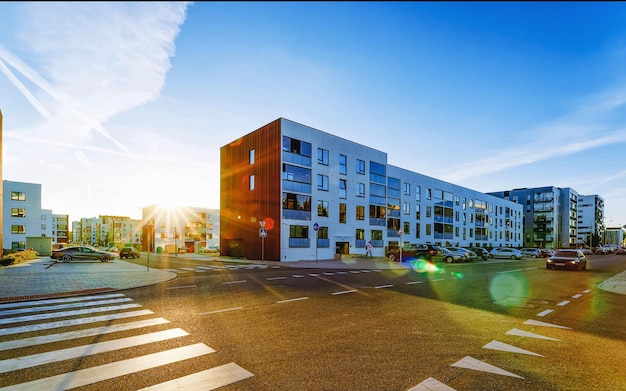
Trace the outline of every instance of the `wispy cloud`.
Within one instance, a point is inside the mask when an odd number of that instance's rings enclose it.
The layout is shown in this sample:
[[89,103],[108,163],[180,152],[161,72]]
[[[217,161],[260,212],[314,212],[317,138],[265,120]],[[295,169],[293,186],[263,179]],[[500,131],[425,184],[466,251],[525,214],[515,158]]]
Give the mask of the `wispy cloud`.
[[[32,2],[24,4],[24,11],[27,16],[20,27],[23,44],[32,51],[36,63],[29,66],[0,44],[0,69],[46,120],[31,130],[36,137],[61,138],[67,136],[75,140],[87,140],[94,130],[115,145],[118,149],[132,157],[131,151],[121,142],[113,138],[102,124],[112,116],[139,106],[159,96],[175,49],[174,41],[184,20],[187,2],[144,2],[122,3],[97,2],[91,3]],[[16,73],[26,78],[38,88],[32,92],[17,78]],[[13,67],[15,73],[5,65]]]
[[[591,149],[613,144],[626,142],[626,129],[610,123],[610,118],[619,115],[618,111],[626,105],[626,91],[619,90],[594,96],[587,100],[584,105],[563,117],[545,125],[540,126],[528,132],[525,138],[532,141],[523,145],[503,149],[487,158],[465,164],[450,167],[436,172],[437,176],[444,180],[452,182],[491,174],[509,169],[563,156],[571,155]],[[625,171],[614,175],[601,183],[626,175]]]

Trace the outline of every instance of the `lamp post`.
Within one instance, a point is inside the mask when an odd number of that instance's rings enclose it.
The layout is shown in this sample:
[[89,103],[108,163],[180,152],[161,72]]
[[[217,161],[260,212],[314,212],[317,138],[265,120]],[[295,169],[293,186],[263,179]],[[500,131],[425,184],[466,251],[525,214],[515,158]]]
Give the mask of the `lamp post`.
[[178,239],[177,226],[174,227],[174,231],[175,249],[175,256],[179,255],[178,254],[177,237]]

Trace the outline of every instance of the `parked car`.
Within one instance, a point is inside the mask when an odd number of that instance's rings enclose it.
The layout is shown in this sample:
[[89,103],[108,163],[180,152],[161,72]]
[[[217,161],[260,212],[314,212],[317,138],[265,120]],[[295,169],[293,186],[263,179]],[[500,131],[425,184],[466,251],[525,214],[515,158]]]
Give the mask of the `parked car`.
[[542,259],[550,256],[554,253],[554,250],[553,249],[549,249],[543,248],[544,249],[540,249]]
[[474,262],[474,261],[478,261],[479,259],[478,255],[473,251],[462,247],[445,247],[448,249],[454,252],[458,252],[464,254],[465,261]]
[[595,249],[594,254],[599,255],[605,255],[609,253],[608,249],[605,248],[601,246],[600,246]]
[[[429,244],[405,244],[402,248],[402,258],[399,262],[404,262],[416,259],[422,259],[433,262],[440,261],[443,259],[443,252],[441,247]],[[389,261],[398,261],[400,257],[400,249],[397,247],[392,247],[387,252],[387,257]]]
[[120,249],[119,253],[120,259],[127,258],[140,258],[140,254],[138,250],[131,246],[127,246]]
[[622,247],[619,247],[615,252],[615,254],[622,254],[620,255],[626,254],[626,249]]
[[594,253],[590,250],[592,249],[587,248],[583,248],[581,249],[580,249],[582,253],[586,255],[590,255]]
[[519,251],[525,256],[535,258],[540,258],[542,255],[542,253],[540,249],[538,248],[523,248]]
[[202,247],[200,250],[201,253],[210,254],[215,254],[219,255],[220,253],[219,247],[217,246],[205,246],[207,247]]
[[501,248],[495,248],[490,251],[490,257],[493,258],[507,258],[516,260],[520,259],[524,256],[523,255],[519,250],[511,248],[503,247]]
[[57,260],[61,260],[63,262],[69,262],[73,260],[99,260],[102,262],[107,262],[115,258],[116,254],[109,252],[99,250],[87,245],[81,245],[79,246],[70,246],[52,251],[50,258]]
[[487,249],[480,247],[468,247],[468,249],[476,253],[478,257],[484,261],[488,259],[489,257],[489,252]]
[[441,249],[443,253],[443,257],[442,260],[448,263],[451,263],[462,262],[466,261],[466,257],[463,253],[450,250],[449,248],[442,247]]
[[585,270],[587,266],[587,259],[581,250],[575,249],[563,249],[555,251],[553,255],[546,260],[546,268],[551,269],[560,268],[578,270]]

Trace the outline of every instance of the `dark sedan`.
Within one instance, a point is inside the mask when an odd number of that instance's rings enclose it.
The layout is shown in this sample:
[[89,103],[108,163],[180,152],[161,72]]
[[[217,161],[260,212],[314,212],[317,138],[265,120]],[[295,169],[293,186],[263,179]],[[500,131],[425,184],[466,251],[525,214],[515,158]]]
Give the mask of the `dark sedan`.
[[585,270],[587,266],[587,259],[581,250],[573,249],[563,249],[559,250],[556,250],[553,255],[546,259],[546,268],[551,269],[560,268],[576,270]]
[[90,246],[71,246],[52,251],[50,258],[64,262],[69,262],[73,260],[98,260],[102,262],[107,262],[115,258],[115,254],[108,252],[98,250]]

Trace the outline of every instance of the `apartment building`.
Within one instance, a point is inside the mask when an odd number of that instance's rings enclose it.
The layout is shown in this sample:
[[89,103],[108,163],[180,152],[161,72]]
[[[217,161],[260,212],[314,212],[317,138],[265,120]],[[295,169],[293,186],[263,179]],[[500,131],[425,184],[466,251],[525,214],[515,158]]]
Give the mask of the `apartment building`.
[[53,243],[68,244],[71,240],[70,236],[69,223],[69,215],[65,214],[52,214],[52,231]]
[[524,188],[488,193],[523,205],[524,222],[523,227],[524,236],[523,241],[523,247],[554,248],[561,248],[576,247],[578,243],[578,193],[570,188],[560,188],[552,186],[533,188]]
[[219,245],[220,229],[220,210],[187,206],[181,207],[164,207],[157,204],[142,208],[142,234],[143,250],[160,251],[171,253],[176,253],[181,251],[190,252],[198,252],[201,247]]
[[577,241],[580,245],[584,245],[590,247],[594,247],[598,245],[603,237],[604,225],[604,199],[598,195],[579,195],[578,200],[578,230]]
[[43,210],[41,207],[41,200],[42,188],[41,184],[18,182],[3,180],[3,191],[2,198],[3,206],[2,210],[3,214],[3,220],[2,239],[4,246],[9,249],[16,250],[26,248],[27,237],[50,237],[52,230],[52,214],[50,210]]
[[522,242],[522,206],[508,200],[449,183],[387,164],[387,153],[280,117],[272,122],[220,148],[221,197],[220,202],[221,247],[222,255],[243,256],[247,258],[286,261],[328,259],[344,254],[364,255],[366,242],[372,242],[374,256],[384,256],[387,247],[405,243],[428,243],[448,245],[496,247],[500,246],[519,247]]

